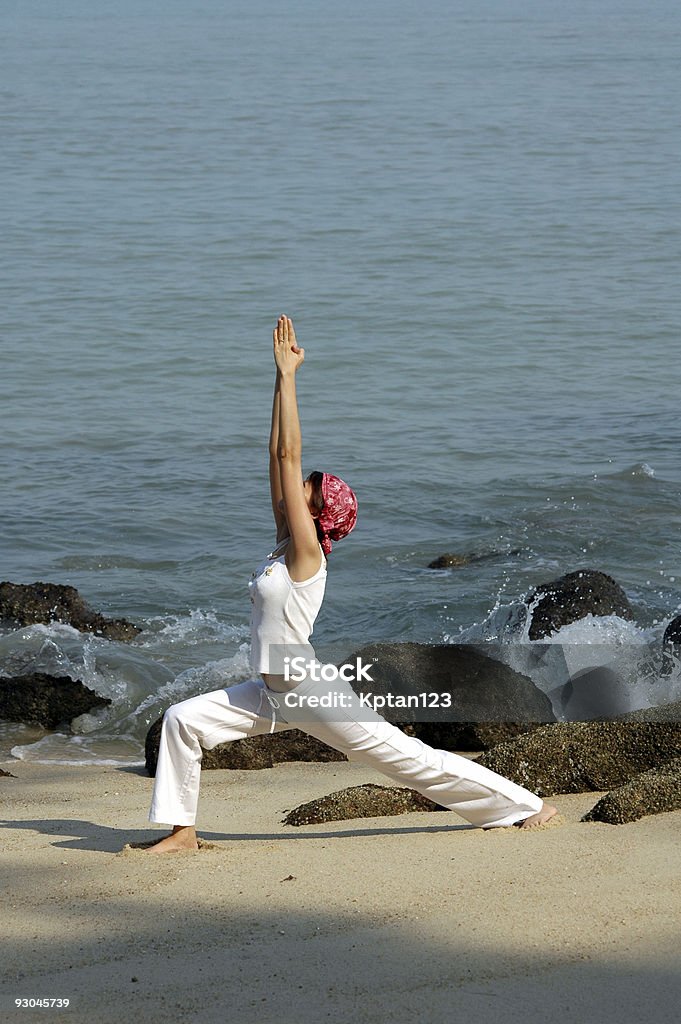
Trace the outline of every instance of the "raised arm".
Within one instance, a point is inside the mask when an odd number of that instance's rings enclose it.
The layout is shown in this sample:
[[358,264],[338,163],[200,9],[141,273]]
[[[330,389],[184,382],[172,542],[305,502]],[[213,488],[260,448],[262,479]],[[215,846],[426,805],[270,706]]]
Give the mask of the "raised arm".
[[322,562],[315,523],[307,502],[303,485],[302,466],[302,440],[296,394],[296,372],[304,361],[304,350],[298,346],[292,321],[286,317],[281,316],[273,333],[274,355],[278,371],[279,429],[276,452],[286,523],[291,540],[286,553],[286,565],[293,581],[303,581],[317,572]]
[[276,528],[277,543],[287,537],[289,533],[286,521],[281,505],[283,495],[278,457],[280,408],[280,373],[277,368],[274,390],[269,448],[269,472],[271,499]]

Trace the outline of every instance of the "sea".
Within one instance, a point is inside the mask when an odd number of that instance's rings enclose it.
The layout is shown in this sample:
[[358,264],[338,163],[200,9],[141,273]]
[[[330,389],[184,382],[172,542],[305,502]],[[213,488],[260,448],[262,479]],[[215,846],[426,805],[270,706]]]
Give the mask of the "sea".
[[[611,574],[629,596],[635,619],[586,617],[549,638],[576,650],[616,650],[628,667],[632,708],[681,698],[681,673],[644,672],[668,622],[681,611],[681,436],[679,408],[681,197],[681,7],[671,0],[343,0],[117,0],[3,0],[0,39],[0,194],[2,198],[0,427],[1,431],[0,580],[72,584],[98,612],[135,621],[143,630],[132,644],[110,642],[59,624],[0,628],[0,675],[42,671],[74,676],[113,702],[56,733],[14,723],[0,724],[0,760],[140,765],[147,728],[171,702],[250,677],[248,577],[273,543],[266,454],[274,375],[270,336],[278,314],[291,315],[307,355],[298,380],[306,471],[321,469],[346,477],[359,496],[359,525],[331,556],[327,596],[314,633],[318,650],[347,651],[377,640],[483,644],[500,639],[510,664],[532,673],[532,646],[520,615],[534,586],[587,567]],[[437,571],[427,565],[445,551],[462,556],[464,565]],[[561,680],[535,676],[546,692]]]

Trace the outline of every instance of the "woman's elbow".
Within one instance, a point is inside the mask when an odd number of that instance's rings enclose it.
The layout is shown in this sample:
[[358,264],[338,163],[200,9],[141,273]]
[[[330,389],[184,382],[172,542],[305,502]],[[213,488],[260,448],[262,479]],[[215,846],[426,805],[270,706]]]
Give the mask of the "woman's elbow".
[[280,463],[285,463],[290,464],[296,462],[300,463],[302,454],[301,448],[289,445],[279,445],[277,452],[277,456]]

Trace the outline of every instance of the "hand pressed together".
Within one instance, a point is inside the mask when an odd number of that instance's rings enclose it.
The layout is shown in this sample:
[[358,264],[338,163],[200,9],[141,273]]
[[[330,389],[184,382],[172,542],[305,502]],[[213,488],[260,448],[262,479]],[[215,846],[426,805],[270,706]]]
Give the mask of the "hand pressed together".
[[284,374],[296,372],[303,362],[305,354],[304,349],[297,345],[294,327],[291,318],[281,315],[273,332],[274,354],[275,362],[280,373]]

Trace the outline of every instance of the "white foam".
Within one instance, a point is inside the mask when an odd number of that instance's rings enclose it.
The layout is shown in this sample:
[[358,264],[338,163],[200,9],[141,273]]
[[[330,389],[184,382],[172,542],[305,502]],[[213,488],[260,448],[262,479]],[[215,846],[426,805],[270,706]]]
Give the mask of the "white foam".
[[164,708],[202,692],[224,688],[232,683],[247,678],[250,672],[249,652],[250,648],[248,644],[242,644],[236,655],[200,666],[188,669],[145,698],[127,718],[131,720],[143,716],[151,709]]
[[249,635],[249,628],[243,624],[236,625],[220,621],[215,612],[196,609],[185,615],[173,615],[151,618],[137,645],[147,648],[152,648],[168,644],[194,645],[206,641],[230,641],[241,640]]
[[27,762],[45,765],[139,767],[144,765],[142,745],[130,735],[102,737],[93,740],[89,737],[73,736],[61,733],[52,733],[35,742],[12,747],[10,752],[13,758]]
[[656,475],[655,470],[645,461],[634,466],[631,471],[631,475],[636,476],[645,476],[653,479]]

